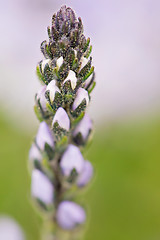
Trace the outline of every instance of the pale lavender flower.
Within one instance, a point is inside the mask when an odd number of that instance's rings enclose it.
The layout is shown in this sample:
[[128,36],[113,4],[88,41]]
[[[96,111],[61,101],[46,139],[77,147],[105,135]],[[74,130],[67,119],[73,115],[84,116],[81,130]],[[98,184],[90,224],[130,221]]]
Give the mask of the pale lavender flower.
[[40,171],[36,169],[32,171],[32,177],[31,188],[32,196],[38,199],[44,203],[47,204],[51,204],[53,202],[54,190],[52,183],[49,180],[47,176],[46,176]]
[[74,168],[79,175],[82,171],[84,166],[84,159],[78,147],[75,146],[71,144],[70,143],[66,150],[62,156],[60,163],[60,165],[62,172],[65,175],[63,176],[69,177]]
[[84,209],[79,205],[73,202],[69,201],[64,201],[59,204],[56,217],[57,217],[57,221],[60,227],[67,230],[71,230],[77,226],[77,225],[82,224],[84,223],[86,219],[86,215]]
[[64,83],[69,80],[71,81],[71,86],[73,90],[75,89],[77,81],[76,73],[74,71],[70,70],[68,75],[66,79],[65,78]]
[[39,98],[41,106],[44,112],[47,110],[46,103],[47,105],[47,100],[45,96],[46,86],[44,86],[42,87],[41,88],[38,92],[37,95],[36,99],[37,97],[37,101]]
[[42,159],[42,155],[37,147],[35,143],[33,143],[30,149],[29,154],[29,159],[33,161],[36,160],[41,161]]
[[84,167],[82,173],[78,176],[77,181],[77,183],[78,187],[82,187],[88,184],[91,179],[93,175],[93,168],[92,164],[88,161],[85,161]]
[[67,113],[66,112],[61,106],[60,109],[59,107],[53,119],[52,126],[53,126],[55,122],[58,122],[59,126],[62,128],[67,130],[68,132],[70,128],[70,120]]
[[0,240],[25,240],[25,236],[23,231],[20,225],[13,219],[7,216],[2,216],[4,215],[0,216]]
[[85,115],[81,121],[79,123],[75,129],[73,133],[74,138],[78,133],[81,133],[84,141],[85,140],[86,140],[88,136],[90,131],[92,130],[92,125],[93,127],[92,121],[88,115],[89,114],[85,114]]
[[38,146],[41,150],[44,150],[45,148],[45,143],[49,144],[52,147],[54,147],[54,141],[51,131],[49,127],[45,121],[41,122],[40,124],[36,138],[36,142]]
[[89,103],[89,98],[88,91],[83,88],[79,88],[77,92],[77,94],[72,106],[73,111],[74,110],[81,104],[84,99],[86,100],[86,105],[90,104]]
[[59,92],[60,94],[60,91],[58,87],[56,85],[56,80],[52,80],[47,86],[46,91],[49,91],[49,95],[51,102],[53,102],[55,97],[56,92]]

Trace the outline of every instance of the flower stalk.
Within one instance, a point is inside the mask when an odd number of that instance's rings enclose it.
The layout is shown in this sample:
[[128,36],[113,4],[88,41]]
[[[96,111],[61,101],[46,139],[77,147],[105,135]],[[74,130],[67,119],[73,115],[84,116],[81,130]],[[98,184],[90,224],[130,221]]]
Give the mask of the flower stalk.
[[41,45],[41,50],[45,58],[39,62],[37,68],[37,75],[43,85],[35,97],[35,112],[40,123],[37,135],[30,150],[29,157],[33,166],[31,188],[32,196],[40,207],[47,215],[53,228],[48,239],[55,240],[65,239],[66,234],[69,234],[69,239],[75,239],[75,234],[86,221],[86,213],[83,207],[75,201],[77,193],[89,183],[93,174],[93,165],[87,160],[85,160],[81,152],[91,138],[92,126],[92,122],[86,111],[91,99],[91,93],[95,85],[95,75],[92,63],[90,39],[85,37],[83,33],[83,26],[81,18],[77,19],[73,10],[69,7],[63,6],[52,18],[52,25],[48,29],[48,33],[49,41],[43,41]]

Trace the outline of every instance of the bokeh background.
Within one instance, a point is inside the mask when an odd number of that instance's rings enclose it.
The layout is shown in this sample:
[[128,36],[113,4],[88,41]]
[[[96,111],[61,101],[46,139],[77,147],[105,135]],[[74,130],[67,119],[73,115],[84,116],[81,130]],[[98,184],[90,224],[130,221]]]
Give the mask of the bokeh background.
[[100,239],[113,240],[160,240],[160,119],[160,13],[160,0],[154,0],[77,0],[6,0],[0,2],[0,46],[1,51],[0,58],[0,179],[0,214],[6,214],[14,218],[22,227],[26,235],[26,240],[39,240],[42,221],[31,203],[30,196],[30,178],[27,166],[27,157],[31,142],[38,128],[38,122],[33,112],[34,96],[40,85],[35,74],[36,65],[42,58],[39,48],[41,42],[47,38],[46,28],[51,22],[51,16],[63,4],[73,7],[78,16],[82,17],[84,23],[86,36],[90,36],[93,44],[93,54],[96,73],[97,85],[93,94],[90,109],[90,114],[95,122],[95,134],[93,142],[90,148],[86,153],[86,158],[90,159],[95,169],[95,177],[92,184],[86,192],[82,194],[82,202],[86,204],[89,214],[89,222],[83,239],[88,240]]

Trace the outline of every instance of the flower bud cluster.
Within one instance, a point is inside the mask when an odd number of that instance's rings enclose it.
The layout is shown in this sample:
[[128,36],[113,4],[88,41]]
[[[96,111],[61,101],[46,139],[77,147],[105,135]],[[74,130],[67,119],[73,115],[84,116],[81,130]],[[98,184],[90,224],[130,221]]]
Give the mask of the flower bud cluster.
[[[90,46],[90,38],[86,39],[83,33],[83,26],[80,18],[77,19],[72,9],[64,6],[53,16],[51,29],[49,26],[48,31],[49,41],[42,42],[41,49],[45,59],[40,62],[37,67],[37,74],[43,85],[35,97],[35,112],[40,122],[39,128],[34,142],[31,147],[29,154],[30,161],[33,167],[32,171],[31,192],[33,197],[41,207],[47,211],[53,211],[53,218],[56,224],[62,229],[71,230],[75,228],[79,225],[85,222],[86,216],[85,209],[74,201],[74,197],[77,191],[86,186],[91,180],[93,173],[93,167],[91,163],[83,157],[81,150],[87,143],[90,138],[92,130],[92,122],[86,111],[86,109],[91,99],[90,95],[95,85],[94,77],[95,77],[91,54],[92,46]],[[75,194],[72,193],[74,188]]]

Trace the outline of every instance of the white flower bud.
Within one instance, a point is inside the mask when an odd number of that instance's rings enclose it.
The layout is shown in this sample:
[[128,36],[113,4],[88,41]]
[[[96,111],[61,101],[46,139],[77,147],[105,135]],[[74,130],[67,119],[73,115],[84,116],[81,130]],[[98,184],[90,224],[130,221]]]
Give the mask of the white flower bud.
[[70,70],[68,75],[66,79],[65,78],[64,83],[69,80],[71,81],[71,86],[74,91],[75,88],[77,83],[77,79],[76,75],[74,71]]
[[83,88],[79,88],[77,92],[77,94],[72,106],[73,111],[74,110],[81,104],[84,99],[86,100],[86,105],[90,104],[89,103],[89,98],[88,91]]
[[59,204],[56,217],[58,223],[61,228],[68,230],[74,229],[77,225],[82,224],[84,223],[86,219],[86,215],[84,209],[79,205],[73,202],[69,201],[64,201]]
[[61,55],[61,57],[57,59],[56,64],[58,68],[59,69],[63,63],[63,57]]
[[82,171],[84,167],[84,159],[79,149],[79,148],[74,145],[70,144],[67,148],[63,155],[62,156],[60,163],[60,165],[62,172],[65,175],[63,176],[69,177],[74,168],[79,175]]
[[42,73],[44,71],[45,65],[50,63],[51,60],[49,59],[44,59],[43,61],[42,59],[41,65]]
[[89,60],[86,58],[82,56],[81,61],[81,65],[80,70],[87,64]]
[[85,161],[84,167],[82,173],[78,176],[77,183],[78,187],[82,187],[86,185],[91,179],[93,175],[93,168],[92,164],[88,161]]
[[67,113],[66,112],[61,106],[60,109],[59,107],[53,119],[52,126],[53,126],[55,122],[58,122],[59,126],[62,128],[67,130],[68,132],[70,128],[70,120]]
[[50,129],[49,128],[49,127],[46,122],[42,121],[44,122],[41,122],[40,124],[36,138],[36,142],[39,148],[43,151],[45,148],[45,143],[49,144],[52,147],[54,147],[54,140]]
[[46,112],[47,108],[46,106],[47,102],[45,95],[46,87],[47,86],[42,86],[40,90],[38,91],[37,95],[36,99],[37,97],[37,101],[39,98],[41,106],[44,112],[45,110]]
[[49,91],[49,94],[51,102],[53,102],[55,97],[56,92],[59,92],[60,94],[60,91],[58,87],[56,85],[56,80],[52,80],[47,86],[46,91]]
[[48,178],[40,171],[36,169],[34,169],[32,173],[32,177],[31,188],[32,196],[39,199],[40,200],[44,203],[47,204],[51,204],[53,201],[54,189],[52,184]]
[[42,156],[39,150],[35,144],[33,143],[29,152],[29,159],[33,161],[36,160],[41,161],[42,160]]

